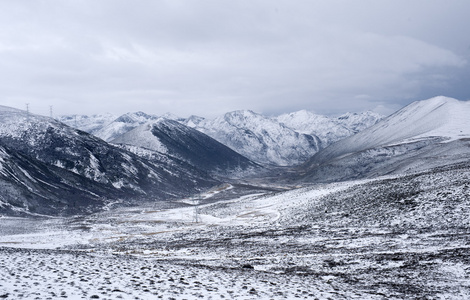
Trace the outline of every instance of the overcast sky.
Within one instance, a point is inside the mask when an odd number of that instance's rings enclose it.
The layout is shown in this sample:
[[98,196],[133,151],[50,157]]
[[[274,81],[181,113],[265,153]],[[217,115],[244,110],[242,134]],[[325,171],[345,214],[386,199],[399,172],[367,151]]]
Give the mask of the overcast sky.
[[75,1],[61,0],[0,1],[0,104],[24,109],[27,102],[33,113],[48,115],[51,104],[55,115],[66,114],[121,113],[139,111],[160,115],[169,112],[184,117],[193,114],[208,117],[239,109],[249,109],[269,115],[305,109],[321,114],[331,114],[369,110],[388,114],[413,101],[443,95],[465,100],[470,99],[470,2],[466,0],[358,0],[354,1],[320,0],[238,0],[165,0],[126,0]]

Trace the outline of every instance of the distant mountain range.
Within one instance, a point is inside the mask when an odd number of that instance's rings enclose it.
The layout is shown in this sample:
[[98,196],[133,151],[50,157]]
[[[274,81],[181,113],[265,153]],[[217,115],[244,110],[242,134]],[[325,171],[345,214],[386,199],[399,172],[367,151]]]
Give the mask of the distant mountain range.
[[[160,117],[139,112],[116,117],[109,115],[81,116],[65,116],[58,119],[78,128],[73,128],[57,120],[6,107],[0,106],[0,214],[17,215],[58,215],[81,214],[102,210],[114,204],[127,205],[144,201],[159,201],[192,195],[226,181],[267,176],[260,180],[286,180],[296,184],[338,181],[398,174],[410,174],[470,161],[470,103],[444,97],[414,102],[386,118],[369,112],[355,114],[349,113],[336,118],[320,116],[304,110],[271,118],[251,111],[234,111],[213,119],[206,119],[194,116],[184,119],[168,114]],[[284,174],[279,166],[291,166]]]
[[[63,116],[58,119],[69,125],[91,133],[109,142],[113,141],[123,134],[146,123],[155,121],[161,118],[177,121],[185,126],[193,128],[209,136],[249,159],[263,165],[288,166],[301,164],[321,149],[338,140],[356,133],[378,122],[383,116],[371,112],[355,113],[350,113],[337,117],[330,117],[318,115],[307,111],[301,111],[274,117],[269,117],[247,110],[226,113],[222,116],[212,119],[207,119],[196,116],[192,116],[186,119],[168,114],[161,117],[146,114],[142,112],[128,113],[112,120],[108,119],[107,123],[103,122],[107,115],[96,115],[97,122],[93,124],[93,116]],[[77,119],[84,122],[76,122]],[[92,132],[88,128],[93,128]]]
[[301,167],[305,181],[334,181],[394,174],[411,173],[469,160],[470,156],[470,102],[444,97],[436,97],[431,99],[414,102],[374,125],[354,135],[339,141],[320,151]]
[[357,133],[375,124],[384,117],[383,116],[369,111],[358,113],[346,113],[336,118],[319,115],[313,113],[305,110],[295,112],[281,115],[275,118],[279,122],[295,130],[300,133],[314,135],[318,137],[321,140],[323,148],[339,140]]

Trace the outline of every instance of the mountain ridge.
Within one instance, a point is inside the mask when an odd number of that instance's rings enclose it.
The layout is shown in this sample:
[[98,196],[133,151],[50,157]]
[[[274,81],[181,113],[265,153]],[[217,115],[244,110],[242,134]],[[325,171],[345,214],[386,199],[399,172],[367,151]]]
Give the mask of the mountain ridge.
[[305,181],[323,180],[327,181],[344,180],[393,174],[423,171],[427,168],[439,167],[447,164],[461,162],[470,157],[470,122],[467,117],[470,113],[470,102],[440,96],[429,99],[414,102],[398,111],[374,125],[354,135],[339,141],[321,150],[301,167]]
[[200,169],[215,175],[221,176],[236,175],[236,173],[244,173],[250,170],[260,169],[262,168],[238,153],[201,132],[186,126],[177,121],[163,118],[160,118],[155,121],[148,122],[125,133],[110,142],[112,143],[132,145],[171,155],[183,160]]
[[[123,122],[117,118],[93,133],[109,142],[120,135],[133,129],[147,122],[162,118],[174,120],[208,135],[218,141],[253,161],[266,165],[276,165],[287,166],[301,164],[307,160],[320,149],[325,147],[335,141],[350,135],[376,122],[381,116],[371,112],[357,113],[348,113],[336,118],[318,115],[305,111],[312,119],[316,117],[317,121],[295,117],[297,121],[287,125],[286,116],[268,117],[248,110],[237,110],[209,120],[195,115],[185,119],[168,113],[158,117],[154,115],[147,115],[147,118],[132,122]],[[295,125],[295,123],[307,123],[306,129]],[[127,117],[136,113],[129,113],[122,116]],[[291,117],[299,114],[300,112],[291,113]],[[73,121],[70,125],[74,125]]]
[[6,188],[0,195],[0,206],[11,212],[7,207],[15,206],[17,212],[30,213],[32,208],[37,212],[52,215],[95,211],[102,208],[109,202],[123,202],[161,200],[194,193],[201,189],[210,187],[218,182],[203,171],[185,166],[172,159],[151,162],[124,149],[111,145],[92,135],[70,127],[53,119],[17,110],[2,109],[0,113],[0,144],[2,156],[0,160],[0,184]]
[[248,110],[241,110],[224,114],[224,115],[211,120],[203,120],[194,128],[210,136],[234,150],[251,159],[259,163],[286,166],[286,165],[297,164],[307,159],[311,156],[312,152],[318,151],[320,147],[320,140],[315,136],[308,135],[299,133],[267,117]]

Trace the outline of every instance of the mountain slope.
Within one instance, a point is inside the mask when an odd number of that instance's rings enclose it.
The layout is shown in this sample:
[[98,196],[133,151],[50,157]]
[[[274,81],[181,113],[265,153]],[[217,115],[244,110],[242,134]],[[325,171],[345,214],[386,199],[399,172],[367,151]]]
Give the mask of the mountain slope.
[[4,146],[0,146],[0,213],[10,215],[33,215],[37,214],[44,215],[58,215],[93,212],[109,204],[113,198],[118,199],[125,195],[113,187],[97,182],[55,166],[43,163],[30,156],[21,154]]
[[369,111],[357,113],[352,113],[348,112],[336,118],[337,121],[344,126],[352,131],[353,133],[357,133],[379,122],[385,116]]
[[402,172],[410,172],[443,165],[468,159],[470,150],[469,146],[470,128],[470,103],[444,97],[437,97],[426,100],[415,102],[398,111],[375,125],[362,131],[355,135],[337,142],[322,150],[311,158],[303,167],[307,177],[313,180],[333,180],[375,176],[384,174]]
[[[77,212],[95,211],[111,201],[149,200],[170,198],[179,195],[187,195],[217,183],[210,176],[190,166],[182,167],[179,161],[172,158],[151,162],[128,151],[111,145],[98,138],[84,132],[76,130],[49,118],[28,114],[22,111],[0,107],[0,148],[2,155],[0,163],[0,184],[9,188],[0,191],[2,208],[16,206],[16,211],[31,212],[34,206],[37,213],[52,214],[62,214]],[[18,201],[24,201],[18,206]]]
[[234,111],[212,120],[191,118],[187,125],[193,124],[194,128],[210,136],[218,141],[252,160],[262,164],[271,164],[284,166],[298,164],[304,161],[310,157],[320,149],[320,140],[316,136],[300,133],[272,119],[250,111]]
[[101,129],[113,121],[118,117],[114,115],[108,113],[106,114],[96,114],[88,116],[89,115],[63,115],[58,117],[57,120],[71,127],[76,128],[89,133],[94,134]]
[[132,145],[168,154],[176,157],[202,170],[219,175],[225,175],[259,169],[260,167],[246,158],[208,136],[196,130],[186,126],[176,121],[163,118],[161,118],[156,121],[145,124],[123,134],[112,141],[114,143]]
[[323,148],[332,143],[361,131],[377,123],[383,116],[377,114],[369,111],[358,113],[346,113],[337,118],[318,115],[305,110],[279,115],[276,120],[301,133],[318,136],[322,142],[322,146]]
[[137,127],[150,121],[155,121],[160,117],[153,115],[149,115],[145,113],[141,112],[135,112],[133,113],[129,113],[122,115],[93,133],[96,136],[108,142],[116,138],[122,134],[127,132]]
[[[313,114],[305,110],[274,117],[268,117],[249,111],[238,111],[230,112],[220,117],[210,120],[195,116],[184,119],[168,113],[160,117],[173,120],[206,134],[239,153],[258,163],[283,166],[292,165],[297,165],[304,162],[319,150],[336,141],[353,134],[376,123],[382,117],[372,112],[354,113],[348,113],[336,118]],[[129,131],[148,122],[156,121],[159,117],[141,112],[128,113],[110,121],[99,115],[87,117],[64,116],[60,118],[72,126],[100,137],[108,142]]]

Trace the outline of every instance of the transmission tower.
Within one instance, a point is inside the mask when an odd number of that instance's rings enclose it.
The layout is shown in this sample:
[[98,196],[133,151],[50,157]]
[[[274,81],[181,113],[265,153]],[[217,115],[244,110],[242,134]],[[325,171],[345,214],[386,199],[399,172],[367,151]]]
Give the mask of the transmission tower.
[[26,107],[27,117],[28,122],[29,120],[29,103],[26,103]]
[[50,112],[50,117],[52,120],[53,116],[53,106],[51,105],[49,106]]
[[193,199],[194,212],[193,213],[193,222],[195,223],[199,223],[200,221],[199,213],[199,209],[200,195],[198,197]]

